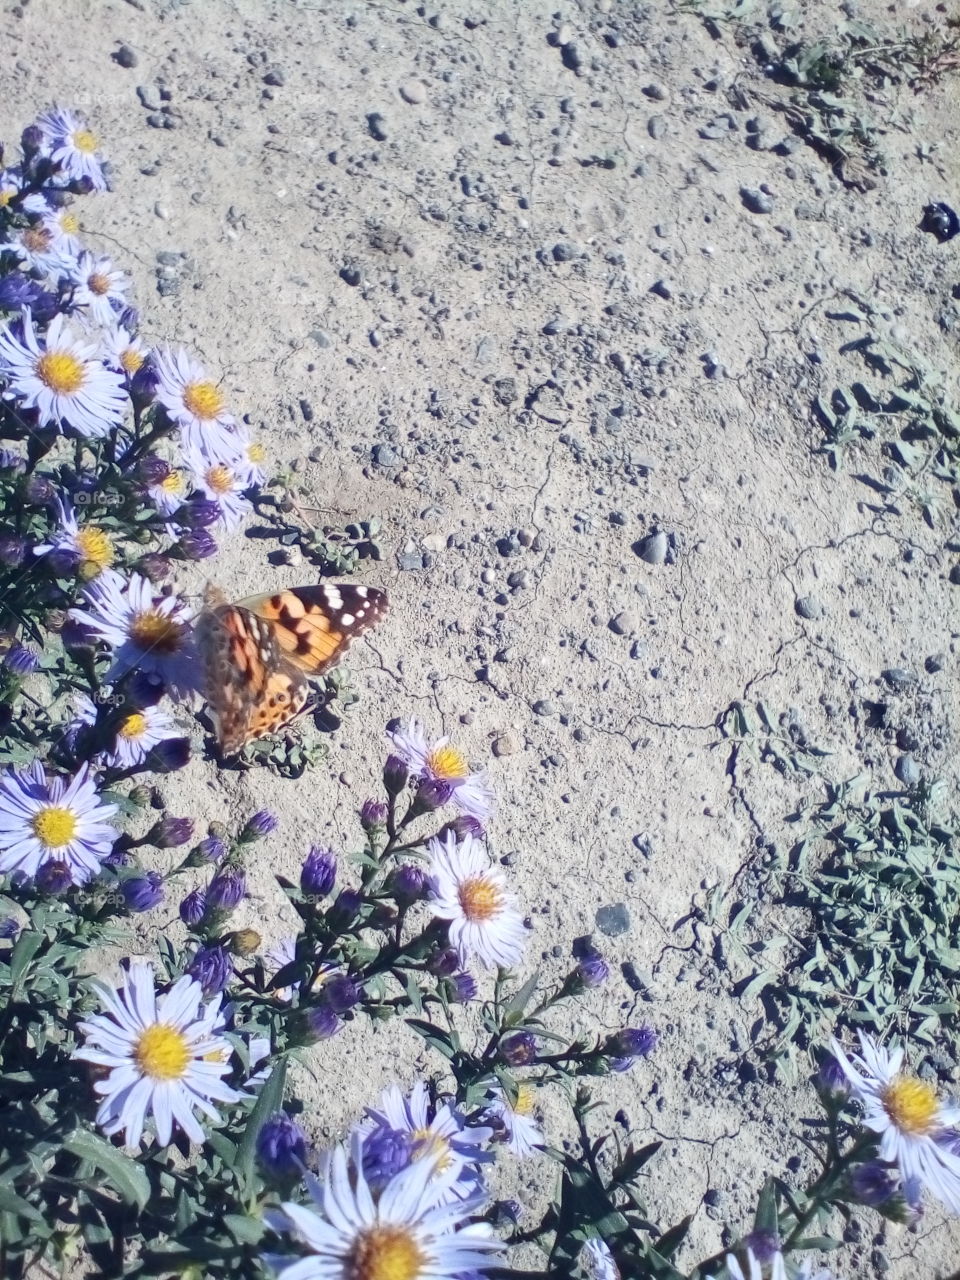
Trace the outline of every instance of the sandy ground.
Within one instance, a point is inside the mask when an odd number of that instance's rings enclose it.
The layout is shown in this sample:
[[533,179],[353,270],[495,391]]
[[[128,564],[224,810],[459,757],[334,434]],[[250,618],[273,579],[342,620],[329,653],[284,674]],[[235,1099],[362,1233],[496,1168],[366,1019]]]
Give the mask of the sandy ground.
[[[687,1260],[719,1247],[721,1221],[744,1226],[764,1172],[784,1173],[799,1118],[816,1110],[811,1092],[769,1082],[748,1065],[756,1003],[738,1003],[706,951],[691,948],[689,908],[786,835],[783,815],[823,794],[817,777],[798,784],[742,762],[732,774],[714,720],[736,699],[762,700],[832,752],[823,771],[839,779],[865,768],[890,787],[899,748],[864,717],[885,668],[910,668],[921,680],[896,702],[922,767],[956,784],[957,515],[946,485],[932,527],[903,484],[882,495],[857,476],[884,474],[878,440],[861,442],[831,471],[810,402],[863,374],[839,348],[864,326],[827,317],[868,300],[875,331],[918,353],[956,389],[958,251],[916,230],[922,207],[932,199],[958,200],[956,81],[888,88],[871,104],[887,169],[867,191],[843,185],[816,151],[751,148],[747,121],[776,141],[791,130],[755,99],[731,106],[730,86],[765,92],[765,80],[731,24],[711,31],[665,3],[443,0],[443,4],[31,1],[0,14],[5,67],[1,131],[7,139],[50,102],[83,108],[112,162],[115,193],[82,204],[86,236],[133,274],[147,340],[184,342],[205,359],[320,525],[380,516],[385,560],[362,565],[359,580],[388,586],[392,614],[349,661],[361,699],[330,739],[330,758],[299,783],[263,770],[220,772],[201,758],[165,787],[173,811],[220,820],[264,805],[282,818],[256,869],[248,919],[272,942],[294,927],[272,872],[294,875],[309,842],[355,843],[354,809],[375,790],[387,719],[417,715],[489,766],[500,800],[490,848],[505,858],[533,924],[531,955],[549,979],[567,968],[571,939],[595,931],[598,908],[624,903],[628,931],[600,941],[614,962],[633,964],[641,994],[620,977],[578,1016],[589,1031],[647,1019],[664,1034],[655,1059],[601,1091],[625,1111],[639,1139],[668,1138],[648,1190],[651,1213],[667,1225],[699,1205]],[[414,1079],[420,1046],[395,1028],[332,1042],[300,1080],[317,1136],[336,1136],[395,1074]],[[933,1207],[915,1235],[869,1220],[841,1275],[944,1276],[960,1264],[960,1236]],[[314,580],[309,564],[271,564],[271,542],[237,534],[214,565],[226,593]],[[503,1187],[536,1204],[542,1170],[505,1170]],[[821,1],[804,6],[809,28],[832,31],[842,14]],[[642,559],[642,539],[667,534],[665,562]],[[895,26],[892,7],[864,0],[859,15]],[[750,211],[740,190],[764,185],[770,212]],[[917,30],[937,13],[928,4],[902,13]],[[545,1117],[555,1143],[566,1135],[559,1105]],[[122,43],[136,54],[133,68],[112,58]],[[800,617],[795,601],[810,595],[815,618]]]

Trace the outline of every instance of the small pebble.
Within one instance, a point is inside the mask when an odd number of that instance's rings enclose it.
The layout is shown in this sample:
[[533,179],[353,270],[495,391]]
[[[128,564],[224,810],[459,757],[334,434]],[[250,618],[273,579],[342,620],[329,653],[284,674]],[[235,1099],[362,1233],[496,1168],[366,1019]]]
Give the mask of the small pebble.
[[806,595],[795,600],[795,611],[801,617],[808,620],[818,620],[824,616],[824,608],[818,597],[814,595]]
[[564,262],[574,260],[578,255],[576,247],[568,242],[559,242],[553,246],[552,255],[556,262]]
[[519,738],[511,730],[497,737],[492,741],[491,748],[494,755],[499,758],[516,753],[520,746]]
[[427,97],[426,86],[419,79],[410,79],[403,82],[399,87],[399,94],[404,101],[412,105],[419,105],[425,102]]
[[367,115],[367,123],[370,134],[376,141],[387,141],[386,118],[380,113],[374,112]]
[[909,690],[918,684],[918,676],[913,672],[903,668],[891,668],[882,670],[881,675],[885,682],[892,688],[899,691]]
[[414,571],[422,569],[426,567],[421,553],[413,551],[401,553],[398,557],[398,565],[401,571]]
[[647,127],[647,131],[650,137],[655,140],[659,140],[665,135],[666,129],[666,122],[664,117],[660,116],[653,116],[648,120]]
[[127,44],[121,44],[113,55],[113,60],[120,66],[125,69],[130,69],[135,68],[138,64],[138,57],[135,51]]
[[390,444],[376,444],[373,450],[373,459],[376,465],[387,468],[397,465],[400,459],[395,449]]
[[637,629],[636,621],[633,615],[629,611],[623,610],[610,619],[608,624],[609,628],[615,635],[622,636],[627,636],[633,634]]
[[943,670],[946,664],[946,653],[936,653],[928,656],[925,660],[924,666],[926,671],[930,674],[935,674]]
[[281,87],[285,85],[285,74],[281,67],[273,67],[263,76],[263,83],[269,86],[276,87]]
[[616,903],[598,908],[595,916],[596,926],[600,932],[609,937],[614,937],[628,932],[630,928],[630,918],[626,906],[622,903]]
[[533,705],[533,710],[536,715],[543,717],[551,717],[556,714],[556,707],[553,701],[549,699],[543,699],[536,701]]
[[919,765],[912,755],[906,754],[898,758],[895,765],[895,774],[906,787],[914,787],[920,782],[921,772]]
[[744,186],[740,188],[740,193],[743,204],[749,211],[758,214],[771,214],[774,209],[774,199],[770,194],[760,189],[755,189]]
[[662,531],[658,531],[647,536],[635,545],[640,558],[649,564],[660,565],[666,561],[669,545],[668,535]]

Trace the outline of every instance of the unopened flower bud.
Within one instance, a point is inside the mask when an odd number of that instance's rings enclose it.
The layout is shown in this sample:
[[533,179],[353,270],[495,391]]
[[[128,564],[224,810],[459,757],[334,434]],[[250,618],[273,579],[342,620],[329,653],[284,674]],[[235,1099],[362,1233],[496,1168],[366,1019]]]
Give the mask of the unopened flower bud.
[[161,849],[180,847],[191,839],[193,831],[193,821],[186,818],[177,818],[165,815],[160,821],[154,824],[145,838],[145,842]]
[[250,928],[235,931],[230,935],[229,944],[231,953],[243,959],[256,953],[262,945],[262,936],[255,930]]
[[268,1177],[282,1182],[301,1177],[309,1156],[309,1142],[306,1134],[299,1124],[283,1110],[277,1112],[265,1121],[257,1135],[256,1152],[261,1166]]
[[239,839],[240,843],[253,843],[275,831],[278,825],[278,820],[275,815],[266,810],[260,810],[253,814],[244,827],[240,834]]
[[300,887],[305,896],[321,898],[330,893],[334,885],[336,876],[336,860],[332,849],[314,845],[310,850],[303,864],[300,877]]
[[233,972],[231,960],[224,946],[213,944],[199,947],[191,960],[186,973],[200,984],[206,997],[211,997],[222,992],[229,982]]
[[143,875],[131,877],[123,881],[120,887],[124,902],[129,912],[140,913],[150,911],[162,902],[164,897],[164,883],[162,875],[154,871],[149,871]]
[[409,776],[408,764],[395,754],[389,754],[385,763],[383,777],[384,786],[388,794],[392,796],[397,796],[405,789]]

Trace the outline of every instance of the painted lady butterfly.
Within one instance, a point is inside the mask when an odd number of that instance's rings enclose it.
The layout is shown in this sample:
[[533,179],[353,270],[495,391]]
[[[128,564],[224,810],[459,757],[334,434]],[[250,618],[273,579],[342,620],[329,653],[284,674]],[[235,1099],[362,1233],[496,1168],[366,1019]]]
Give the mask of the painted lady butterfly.
[[350,584],[331,585],[319,584],[254,596],[231,605],[215,587],[207,586],[203,608],[194,630],[203,668],[204,691],[222,754],[235,755],[247,742],[276,732],[304,710],[310,691],[307,677],[320,675],[339,661],[351,641],[379,622],[387,608],[387,594],[380,589]]

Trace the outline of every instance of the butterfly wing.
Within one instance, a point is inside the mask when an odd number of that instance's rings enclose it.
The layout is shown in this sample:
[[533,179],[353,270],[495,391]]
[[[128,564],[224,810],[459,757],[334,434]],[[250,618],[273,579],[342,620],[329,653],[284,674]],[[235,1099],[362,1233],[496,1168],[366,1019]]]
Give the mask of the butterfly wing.
[[387,594],[380,589],[354,584],[320,585],[288,589],[271,594],[251,597],[241,602],[240,606],[271,626],[281,656],[295,668],[312,676],[321,674],[339,662],[351,642],[373,626],[383,617],[387,608]]
[[303,708],[309,696],[309,688],[303,676],[281,653],[274,625],[242,605],[219,604],[205,609],[197,621],[195,634],[204,669],[204,691],[221,749],[226,756],[238,752],[246,742],[273,733],[294,718]]

